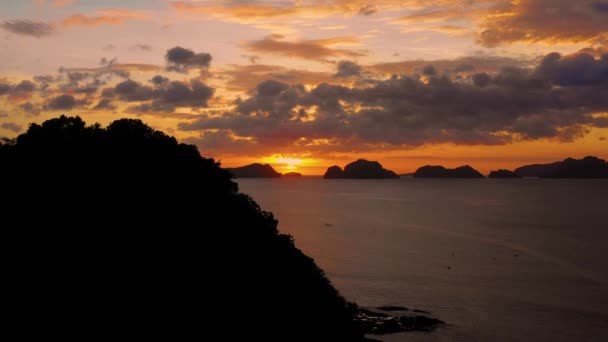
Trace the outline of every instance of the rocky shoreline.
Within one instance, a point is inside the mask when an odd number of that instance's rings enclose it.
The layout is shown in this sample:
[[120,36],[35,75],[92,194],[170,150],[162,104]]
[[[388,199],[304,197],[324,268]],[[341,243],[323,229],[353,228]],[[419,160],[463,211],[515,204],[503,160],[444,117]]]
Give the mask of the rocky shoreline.
[[[366,335],[384,335],[405,332],[412,332],[416,331],[423,332],[429,332],[433,331],[439,327],[445,325],[445,322],[433,317],[429,312],[418,310],[411,310],[405,307],[397,306],[384,306],[375,308],[358,308],[355,320],[362,328]],[[397,313],[396,315],[386,313],[386,312]]]

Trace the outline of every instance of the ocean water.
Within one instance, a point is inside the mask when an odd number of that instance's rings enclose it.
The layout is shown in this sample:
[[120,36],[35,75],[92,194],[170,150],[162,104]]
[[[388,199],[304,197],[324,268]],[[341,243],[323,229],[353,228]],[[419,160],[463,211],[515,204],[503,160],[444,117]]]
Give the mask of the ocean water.
[[264,210],[272,211],[279,221],[280,231],[294,236],[297,246],[316,260],[342,295],[362,306],[398,305],[429,311],[449,324],[432,333],[410,333],[382,336],[383,341],[608,341],[608,180],[543,180],[535,179],[491,180],[404,179],[396,180],[326,180],[316,177],[305,177],[301,179],[238,179],[240,190],[252,196]]

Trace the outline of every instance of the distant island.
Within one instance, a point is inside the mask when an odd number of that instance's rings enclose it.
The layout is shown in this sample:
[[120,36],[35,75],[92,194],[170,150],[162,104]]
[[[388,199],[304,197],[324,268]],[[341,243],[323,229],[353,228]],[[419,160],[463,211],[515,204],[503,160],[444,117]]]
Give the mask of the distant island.
[[269,164],[254,163],[246,166],[235,168],[224,168],[231,174],[236,178],[278,178],[282,177],[282,174],[273,169]]
[[345,166],[344,170],[338,166],[333,166],[329,167],[324,175],[324,179],[390,179],[401,178],[395,172],[383,168],[381,164],[376,161],[371,161],[360,159]]
[[492,178],[498,178],[513,179],[522,178],[522,176],[512,171],[508,170],[501,169],[496,171],[491,171],[490,175],[487,177]]
[[283,174],[282,177],[287,178],[301,178],[302,176],[302,174],[297,172],[290,172]]
[[413,177],[418,178],[485,178],[482,174],[468,165],[466,165],[453,169],[448,169],[442,166],[424,166],[420,168],[414,173]]
[[547,164],[536,164],[524,166],[516,169],[515,173],[521,176],[526,177],[553,178],[608,178],[608,164],[606,161],[593,156],[589,156],[580,160],[569,158],[565,159],[564,161]]

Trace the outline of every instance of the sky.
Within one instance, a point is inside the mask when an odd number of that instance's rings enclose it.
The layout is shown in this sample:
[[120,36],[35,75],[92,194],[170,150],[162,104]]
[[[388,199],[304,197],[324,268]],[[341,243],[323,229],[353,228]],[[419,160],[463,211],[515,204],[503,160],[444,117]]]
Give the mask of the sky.
[[396,0],[376,1],[362,0],[224,1],[202,0],[3,0],[0,4],[0,137],[12,138],[26,131],[30,123],[39,123],[62,114],[81,117],[88,123],[107,124],[122,117],[136,118],[187,143],[197,145],[202,155],[220,160],[223,166],[234,167],[256,162],[269,163],[280,172],[297,171],[309,175],[322,174],[331,165],[343,166],[359,158],[374,160],[399,173],[409,173],[424,165],[471,166],[482,172],[593,155],[608,160],[608,0]]

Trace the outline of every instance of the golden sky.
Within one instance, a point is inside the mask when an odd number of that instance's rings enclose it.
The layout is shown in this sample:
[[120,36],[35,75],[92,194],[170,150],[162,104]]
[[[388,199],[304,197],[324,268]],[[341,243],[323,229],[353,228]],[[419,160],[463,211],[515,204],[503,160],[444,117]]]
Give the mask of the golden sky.
[[196,144],[204,156],[219,159],[227,168],[260,161],[274,165],[280,172],[298,171],[307,174],[322,174],[329,165],[344,165],[358,158],[372,159],[401,174],[428,164],[452,167],[468,164],[484,173],[494,169],[594,155],[608,160],[608,1],[592,0],[395,0],[379,1],[357,0],[230,1],[108,0],[7,0],[0,2],[0,136],[13,137],[25,131],[31,122],[41,122],[61,114],[81,116],[86,122],[106,124],[121,117],[137,118],[186,142]]

